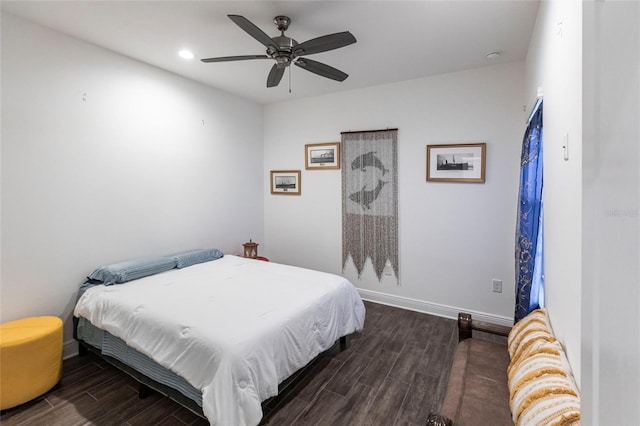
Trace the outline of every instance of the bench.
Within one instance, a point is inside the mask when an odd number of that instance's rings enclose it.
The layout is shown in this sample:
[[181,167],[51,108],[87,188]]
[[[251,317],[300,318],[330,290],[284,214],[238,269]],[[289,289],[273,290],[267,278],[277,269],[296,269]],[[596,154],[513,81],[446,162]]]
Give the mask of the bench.
[[[580,404],[578,391],[563,349],[553,335],[546,311],[538,308],[511,328],[472,319],[471,314],[463,313],[458,314],[459,342],[455,352],[444,400],[440,412],[430,414],[426,426],[509,425],[551,425],[580,425]],[[497,336],[494,341],[472,336],[475,331]]]

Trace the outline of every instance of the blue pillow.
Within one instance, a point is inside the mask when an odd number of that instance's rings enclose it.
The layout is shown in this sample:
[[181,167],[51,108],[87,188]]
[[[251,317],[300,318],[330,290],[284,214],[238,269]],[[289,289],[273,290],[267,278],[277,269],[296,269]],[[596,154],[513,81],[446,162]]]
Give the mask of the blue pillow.
[[176,254],[171,256],[177,263],[177,268],[182,268],[190,266],[196,264],[210,261],[218,259],[224,256],[224,255],[220,250],[216,249],[197,249]]
[[105,285],[110,285],[122,283],[169,270],[175,268],[177,264],[176,260],[170,257],[155,257],[132,260],[104,266],[93,271],[88,277],[89,280],[96,280]]

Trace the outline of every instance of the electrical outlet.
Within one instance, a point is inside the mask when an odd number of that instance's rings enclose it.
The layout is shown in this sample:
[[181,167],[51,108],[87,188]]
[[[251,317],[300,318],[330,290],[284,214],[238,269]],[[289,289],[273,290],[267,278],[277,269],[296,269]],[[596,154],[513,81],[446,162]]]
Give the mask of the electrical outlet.
[[387,264],[384,268],[384,274],[387,275],[392,275],[392,269],[391,265]]
[[502,293],[502,280],[494,279],[492,281],[492,291],[498,293]]

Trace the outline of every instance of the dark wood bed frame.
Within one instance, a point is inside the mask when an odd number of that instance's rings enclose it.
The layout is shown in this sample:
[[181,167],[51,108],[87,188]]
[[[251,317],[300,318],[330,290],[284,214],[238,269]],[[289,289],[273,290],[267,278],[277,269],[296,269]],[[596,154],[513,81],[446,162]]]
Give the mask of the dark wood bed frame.
[[[199,416],[206,419],[201,407],[194,401],[175,389],[151,379],[133,368],[112,357],[102,354],[101,350],[89,344],[78,338],[77,334],[78,318],[74,317],[73,322],[74,326],[73,331],[73,338],[79,342],[79,356],[86,356],[89,352],[98,356],[107,362],[135,379],[139,385],[138,396],[142,399],[146,398],[151,392],[155,391],[170,398]],[[346,349],[348,344],[347,336],[343,336],[330,348],[319,355],[278,385],[278,395],[277,395],[262,402],[263,411],[267,404],[272,404],[278,401],[282,397],[284,392],[295,387],[313,368],[322,358],[333,355]]]

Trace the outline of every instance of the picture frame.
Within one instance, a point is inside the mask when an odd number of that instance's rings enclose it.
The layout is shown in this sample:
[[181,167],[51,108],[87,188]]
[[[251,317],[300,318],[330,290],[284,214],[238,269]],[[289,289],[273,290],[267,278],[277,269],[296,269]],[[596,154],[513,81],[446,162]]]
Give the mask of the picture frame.
[[323,143],[305,144],[305,169],[310,170],[325,170],[334,169],[332,170],[340,169],[340,142],[332,142],[328,143]]
[[270,182],[271,194],[284,195],[301,195],[301,170],[272,170],[270,173]]
[[444,182],[460,182],[481,183],[485,183],[486,157],[486,143],[464,143],[462,144],[449,144],[427,145],[426,157],[427,181]]

